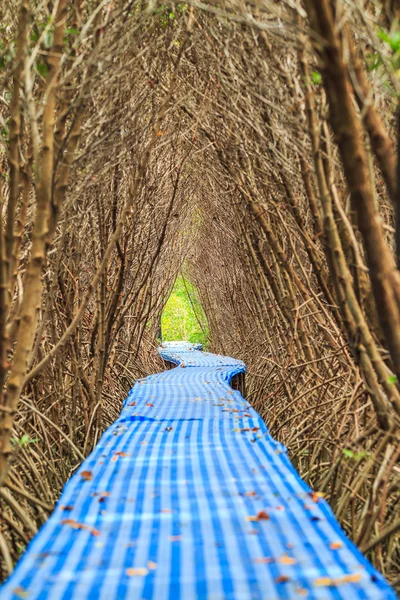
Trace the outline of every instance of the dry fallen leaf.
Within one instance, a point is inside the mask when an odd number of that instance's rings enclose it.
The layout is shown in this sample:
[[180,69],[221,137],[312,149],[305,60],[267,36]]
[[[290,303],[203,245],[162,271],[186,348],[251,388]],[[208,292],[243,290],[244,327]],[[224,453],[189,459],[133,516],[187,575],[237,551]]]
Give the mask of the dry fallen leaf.
[[131,406],[136,406],[136,402],[134,402],[136,401],[132,402],[128,405]]
[[250,515],[245,517],[245,520],[248,521],[252,522],[256,522],[264,520],[269,520],[270,518],[267,512],[262,510],[261,510],[254,516]]
[[335,550],[336,550],[342,547],[343,544],[341,542],[337,541],[335,542],[333,542],[329,545],[330,549]]
[[254,491],[248,491],[250,492],[245,492],[245,494],[244,495],[248,497],[252,497],[257,495],[258,494]]
[[61,508],[60,509],[64,511],[72,511],[73,509],[73,505],[63,505],[59,507]]
[[69,525],[71,527],[76,530],[82,530],[87,531],[93,535],[93,536],[97,536],[101,535],[101,532],[95,528],[91,526],[80,523],[72,519],[65,519],[61,521],[61,524],[65,525]]
[[29,595],[27,591],[23,589],[20,585],[19,587],[15,588],[12,590],[13,594],[20,598],[24,599],[29,597]]
[[86,481],[88,481],[92,480],[92,472],[90,471],[82,471],[81,473],[81,477]]
[[138,568],[127,568],[126,570],[126,574],[131,577],[134,576],[146,576],[148,573],[149,572],[147,568],[145,567],[140,567]]
[[256,517],[257,521],[262,520],[269,520],[270,517],[269,516],[265,511],[259,511]]
[[151,570],[155,570],[157,567],[157,563],[153,561],[148,561],[147,564],[148,569]]
[[154,404],[150,403],[146,403],[146,406],[149,407],[154,407]]
[[257,558],[252,561],[255,563],[260,564],[264,564],[279,563],[287,565],[294,565],[297,561],[293,558],[285,555],[281,557],[267,557]]
[[308,591],[304,588],[296,588],[295,591],[298,595],[305,597],[308,596]]
[[316,503],[322,498],[323,498],[324,494],[320,492],[311,491],[309,494],[312,500]]
[[276,583],[284,583],[290,581],[290,579],[289,577],[285,575],[282,575],[275,578],[275,580]]
[[260,558],[257,558],[253,560],[254,563],[259,564],[270,564],[276,561],[275,560],[275,559],[271,557],[264,557]]
[[348,583],[355,583],[359,582],[362,578],[362,573],[356,573],[354,574],[345,575],[335,579],[327,577],[319,578],[314,581],[315,586],[330,586],[332,587]]

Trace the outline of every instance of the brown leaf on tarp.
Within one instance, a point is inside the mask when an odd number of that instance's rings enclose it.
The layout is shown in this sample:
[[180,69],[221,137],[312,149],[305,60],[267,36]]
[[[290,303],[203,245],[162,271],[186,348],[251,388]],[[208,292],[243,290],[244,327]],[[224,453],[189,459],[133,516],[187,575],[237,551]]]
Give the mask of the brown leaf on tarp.
[[155,570],[157,567],[157,563],[153,561],[151,561],[151,560],[147,562],[147,566],[149,570]]
[[288,576],[284,575],[281,575],[275,578],[275,580],[276,583],[284,583],[290,581],[290,578]]
[[130,455],[131,454],[119,451],[118,452],[114,452],[114,454],[112,458],[111,459],[112,462],[116,462],[117,461],[119,457],[123,457],[130,456]]
[[303,588],[296,588],[295,591],[298,595],[305,597],[308,596],[308,592],[307,589]]
[[82,471],[81,473],[81,477],[86,481],[88,481],[92,480],[92,472],[90,471]]
[[150,403],[146,403],[146,406],[149,407],[154,407],[154,404]]
[[172,431],[173,428],[171,426],[169,427],[168,427],[164,430],[167,431]]
[[168,508],[167,508],[160,509],[160,512],[163,513],[172,513],[175,511],[172,509]]
[[268,520],[270,518],[268,514],[264,511],[263,510],[258,512],[256,517],[258,521],[261,520]]
[[19,598],[20,598],[24,599],[29,597],[29,593],[21,586],[18,586],[12,590],[13,594]]
[[60,509],[64,511],[72,511],[74,507],[72,506],[74,505],[64,505],[60,506]]
[[343,546],[342,542],[338,541],[337,541],[329,544],[329,548],[333,550],[335,550],[339,549]]
[[76,530],[82,530],[87,531],[93,535],[93,536],[97,536],[101,535],[101,532],[95,528],[91,526],[80,523],[72,519],[65,519],[61,521],[61,524],[65,525],[69,525],[71,527]]
[[254,516],[246,516],[245,519],[246,521],[257,522],[263,520],[269,520],[270,518],[268,514],[264,511],[260,511]]
[[134,401],[130,403],[129,406],[136,406],[136,402]]
[[286,555],[285,555],[281,557],[267,557],[257,558],[253,560],[253,562],[259,564],[263,564],[280,563],[286,565],[292,565],[296,564],[297,560],[293,558]]
[[312,491],[308,493],[313,501],[313,502],[318,503],[320,499],[324,497],[323,493],[319,492]]
[[249,430],[253,432],[260,430],[259,429],[261,428],[259,427],[253,427]]
[[362,573],[356,573],[352,574],[345,575],[341,577],[335,578],[324,577],[316,579],[313,583],[317,586],[322,586],[333,587],[348,583],[355,583],[359,582],[362,578]]
[[244,495],[248,497],[252,497],[257,495],[258,494],[254,491],[248,491],[250,492],[245,492],[245,494]]
[[270,564],[276,561],[275,560],[275,559],[271,557],[261,557],[263,558],[259,558],[253,559],[253,562],[257,564]]
[[128,577],[139,576],[146,576],[148,573],[149,572],[147,568],[145,567],[141,567],[137,568],[127,568],[126,571],[126,575],[130,576]]

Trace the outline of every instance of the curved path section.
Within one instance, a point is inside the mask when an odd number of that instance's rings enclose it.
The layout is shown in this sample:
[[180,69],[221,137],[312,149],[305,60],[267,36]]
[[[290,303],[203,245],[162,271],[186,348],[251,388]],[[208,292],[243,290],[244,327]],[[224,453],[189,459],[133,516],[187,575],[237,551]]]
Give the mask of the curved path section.
[[246,368],[242,362],[230,358],[204,353],[189,344],[172,343],[161,346],[162,357],[180,367],[138,381],[127,398],[120,417],[105,433],[96,448],[66,485],[53,514],[32,542],[9,580],[0,590],[0,599],[59,600],[181,600],[201,599],[264,600],[305,598],[323,600],[354,599],[395,600],[395,593],[343,533],[326,502],[306,486],[291,465],[284,447],[273,439],[259,416],[229,384],[232,377]]

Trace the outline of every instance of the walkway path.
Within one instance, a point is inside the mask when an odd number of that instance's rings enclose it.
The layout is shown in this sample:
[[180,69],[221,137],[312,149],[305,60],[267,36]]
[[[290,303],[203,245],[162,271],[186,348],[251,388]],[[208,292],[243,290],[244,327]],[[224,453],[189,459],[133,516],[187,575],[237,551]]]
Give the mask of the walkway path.
[[54,513],[32,542],[10,579],[0,590],[0,600],[27,598],[31,600],[193,600],[265,600],[301,598],[325,600],[353,599],[396,600],[394,592],[342,532],[326,502],[308,488],[291,466],[285,448],[271,438],[260,417],[228,383],[235,374],[244,370],[243,362],[200,352],[187,345],[172,345],[162,347],[163,358],[178,363],[180,367],[137,382],[127,399],[120,417],[105,433],[96,448],[66,485]]

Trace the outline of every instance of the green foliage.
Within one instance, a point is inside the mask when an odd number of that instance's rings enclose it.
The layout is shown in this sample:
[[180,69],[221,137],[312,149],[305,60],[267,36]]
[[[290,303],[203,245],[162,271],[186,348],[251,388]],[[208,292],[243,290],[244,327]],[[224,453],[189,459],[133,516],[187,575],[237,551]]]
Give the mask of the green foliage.
[[390,375],[387,380],[387,383],[392,384],[396,384],[398,380],[396,375]]
[[47,64],[43,63],[38,63],[36,66],[38,73],[44,78],[48,77],[47,76],[48,70]]
[[367,451],[355,452],[349,449],[343,449],[343,453],[345,457],[353,460],[357,462],[370,457],[370,452]]
[[189,281],[180,275],[176,281],[171,294],[165,306],[162,316],[161,321],[163,341],[187,341],[193,343],[200,343],[206,346],[208,341],[208,324],[202,307],[198,297],[197,291]]
[[312,83],[316,85],[319,85],[322,81],[322,74],[317,71],[312,71],[311,75]]
[[[387,44],[391,52],[391,55],[389,59],[390,64],[397,76],[399,75],[400,63],[400,29],[394,29],[389,32],[379,28],[378,33],[379,38],[385,43]],[[382,59],[378,53],[374,53],[367,56],[368,69],[371,71],[378,69],[383,63]]]
[[171,4],[161,4],[154,10],[152,14],[159,20],[159,24],[164,28],[166,27],[180,15],[185,11],[186,7],[186,3],[178,3],[177,5]]
[[29,445],[31,444],[38,443],[40,439],[36,438],[30,438],[28,434],[24,434],[19,438],[15,438],[15,437],[11,439],[12,443],[16,446],[21,446],[19,447],[25,448]]
[[400,31],[386,32],[385,30],[381,29],[379,32],[379,36],[382,41],[386,42],[394,53],[398,53],[400,50]]

